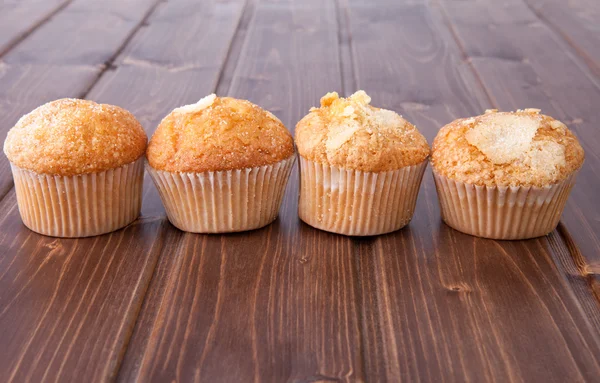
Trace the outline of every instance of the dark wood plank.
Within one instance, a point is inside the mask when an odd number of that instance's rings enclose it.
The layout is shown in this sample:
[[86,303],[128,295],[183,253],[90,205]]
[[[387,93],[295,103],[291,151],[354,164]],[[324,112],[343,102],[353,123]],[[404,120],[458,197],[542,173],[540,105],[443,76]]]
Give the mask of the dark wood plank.
[[[497,12],[493,5],[470,1],[457,4],[448,2],[444,8],[459,41],[497,107],[506,110],[527,107],[535,107],[565,122],[578,136],[586,152],[586,160],[567,205],[562,221],[577,247],[584,261],[580,268],[580,275],[596,278],[600,273],[600,209],[596,196],[600,186],[600,138],[597,133],[598,117],[596,100],[600,100],[600,87],[596,78],[586,72],[572,55],[565,55],[556,35],[547,27],[519,0],[506,0],[506,5],[512,12]],[[512,25],[513,14],[518,14],[522,22]]]
[[[361,364],[361,344],[358,319],[356,270],[349,239],[315,230],[300,223],[297,217],[297,175],[294,171],[278,221],[265,228],[247,233],[222,236],[210,235],[181,234],[180,242],[161,257],[143,309],[119,380],[164,381],[178,380],[185,381],[288,381],[364,380]],[[314,1],[300,3],[263,1],[256,4],[229,92],[233,96],[248,99],[275,112],[290,129],[326,91],[341,87],[337,47],[336,15],[333,4]]]
[[[115,61],[113,70],[107,71],[90,92],[88,98],[100,102],[111,102],[129,109],[139,120],[150,137],[160,120],[174,108],[183,105],[192,103],[214,91],[234,33],[242,13],[243,1],[234,1],[205,2],[198,4],[192,1],[179,1],[160,5],[123,52]],[[144,186],[143,214],[150,216],[164,215],[164,209],[152,181],[147,177]]]
[[[0,63],[0,138],[3,143],[7,132],[23,114],[32,110],[43,103],[59,98],[76,96],[93,82],[97,75],[97,71],[93,68],[85,66],[77,66],[25,65],[13,65]],[[2,154],[0,158],[0,199],[8,192],[13,185],[10,167],[7,158]]]
[[108,62],[124,44],[132,33],[151,10],[158,0],[131,0],[124,2],[120,0],[112,0],[99,2],[92,0],[76,0],[53,18],[51,22],[44,24],[16,47],[3,60],[9,63],[33,63],[75,65],[87,65],[100,66]]
[[[169,111],[178,106],[195,102],[214,90],[228,53],[228,49],[244,8],[244,1],[212,1],[199,4],[192,1],[172,1],[160,5],[124,51],[115,61],[114,68],[106,72],[90,92],[88,98],[101,102],[111,102],[122,106],[133,112],[141,122],[150,136],[159,122]],[[165,280],[170,280],[175,273],[170,266],[174,260],[175,250],[181,247],[182,233],[168,224],[162,229],[166,239],[165,250],[155,274],[154,280],[132,338],[119,375],[119,380],[132,381],[139,375],[140,361],[150,341],[148,334],[155,324],[158,308],[164,304],[162,298]],[[166,222],[163,206],[151,180],[146,176],[144,187],[143,218],[160,217]]]
[[[586,191],[571,210],[581,213],[587,233],[574,233],[574,218],[548,237],[529,241],[503,242],[481,240],[455,232],[441,223],[433,182],[427,173],[414,220],[406,230],[376,238],[353,239],[314,230],[297,219],[297,171],[293,172],[279,219],[269,227],[243,234],[205,236],[181,233],[164,220],[164,210],[151,183],[147,178],[142,219],[120,232],[91,239],[61,240],[39,236],[26,230],[19,221],[13,191],[0,204],[0,375],[11,380],[105,381],[116,377],[121,381],[246,381],[364,381],[522,381],[592,381],[600,375],[600,314],[589,285],[597,286],[597,263],[593,262],[595,211],[580,210],[593,200]],[[574,121],[579,134],[592,146],[594,80],[574,56],[543,66],[564,45],[517,1],[476,8],[481,25],[457,27],[456,15],[419,1],[339,2],[264,1],[247,6],[242,18],[243,1],[192,2],[183,0],[161,3],[131,41],[119,34],[120,44],[104,40],[95,47],[84,47],[78,39],[57,43],[66,53],[63,58],[50,48],[37,52],[26,42],[0,69],[0,120],[2,127],[43,100],[81,93],[97,101],[119,104],[133,111],[151,133],[162,116],[175,106],[192,102],[216,89],[228,89],[231,95],[252,100],[278,114],[289,128],[330,89],[352,93],[354,84],[369,91],[377,105],[397,110],[419,126],[430,141],[439,127],[455,118],[479,113],[486,107],[496,105],[513,109],[533,100],[567,121]],[[131,33],[141,21],[139,2],[74,2],[70,11],[75,19],[89,16],[91,25],[80,32],[98,30],[96,12],[118,20],[115,29]],[[489,36],[482,26],[500,27],[500,34],[527,41],[517,42]],[[589,174],[577,187],[592,191],[597,177]],[[498,57],[472,54],[473,47],[499,51]],[[545,32],[523,37],[530,23]],[[570,100],[576,100],[584,106],[562,108]],[[228,50],[238,23],[243,29]],[[43,26],[51,38],[60,28]],[[116,52],[129,41],[122,54],[112,64]],[[102,64],[108,61],[112,67],[102,73]],[[543,47],[531,46],[537,38]],[[575,83],[563,84],[572,75]]]
[[108,235],[83,239],[58,239],[39,235],[28,230],[21,223],[16,205],[14,189],[0,204],[0,300],[0,337],[2,344],[0,351],[0,373],[4,381],[105,381],[115,376],[120,360],[129,337],[163,242],[161,226],[165,224],[161,219],[142,219],[124,229]]
[[[7,132],[23,114],[46,102],[63,97],[83,97],[105,68],[105,63],[115,56],[123,44],[138,27],[142,20],[142,16],[149,12],[157,0],[137,0],[130,2],[113,1],[99,2],[88,0],[80,0],[69,4],[65,9],[40,27],[19,45],[4,56],[0,66],[0,112],[0,137],[3,142]],[[4,196],[13,185],[8,161],[3,154],[0,158],[0,199]],[[107,28],[112,18],[131,21],[118,23],[112,28]],[[99,21],[95,23],[87,18],[94,14]],[[97,45],[96,40],[103,41]],[[85,12],[85,7],[91,8]]]
[[579,56],[583,58],[588,66],[593,70],[596,75],[600,77],[600,22],[600,2],[593,0],[579,0],[563,1],[541,0],[523,0],[543,22],[547,24],[573,47]]
[[[355,241],[359,262],[363,316],[362,322],[367,376],[389,381],[552,381],[593,380],[600,374],[598,329],[590,320],[598,317],[599,311],[589,287],[581,290],[575,297],[572,277],[566,269],[574,266],[573,258],[563,257],[557,267],[557,248],[568,253],[568,249],[558,232],[547,238],[514,242],[485,240],[465,235],[450,229],[441,222],[435,189],[428,169],[413,221],[408,228],[386,236]],[[399,111],[416,124],[431,142],[440,127],[456,118],[477,114],[496,103],[497,94],[481,87],[478,73],[473,73],[436,8],[416,1],[403,3],[350,1],[348,5],[349,25],[353,47],[357,85],[372,95],[374,104]],[[520,16],[498,4],[489,15],[507,12],[518,25]],[[487,45],[502,49],[501,39],[497,46],[488,41]],[[470,17],[478,20],[483,16],[479,13]],[[470,35],[480,34],[480,30],[470,30]],[[391,40],[380,36],[395,36]]]
[[[218,38],[228,42],[232,36],[232,16],[235,25],[239,20],[241,13],[243,1],[234,0],[216,2],[210,1],[201,3],[190,1],[176,1],[171,4],[163,4],[148,21],[148,26],[143,27],[125,50],[118,63],[140,67],[148,67],[164,69],[174,73],[193,69],[210,71],[218,73],[221,69],[223,60],[229,50],[229,45],[220,45],[221,41],[214,40],[220,33],[224,35]],[[207,84],[208,89],[214,89],[217,76],[211,76],[211,83]],[[207,46],[215,52],[206,52]],[[199,22],[199,20],[209,20],[210,23]],[[224,31],[220,30],[225,26],[229,28]]]
[[68,4],[72,0],[5,0],[0,5],[0,57],[17,43],[50,17]]
[[[150,138],[161,119],[175,107],[196,102],[202,97],[213,92],[216,81],[219,74],[219,68],[205,69],[193,69],[175,72],[159,67],[151,67],[125,64],[120,66],[115,70],[108,71],[91,91],[88,98],[100,102],[112,103],[123,107],[131,111],[139,120]],[[147,173],[144,182],[144,192],[142,212],[144,216],[165,216],[164,208],[154,185]],[[218,55],[220,50],[226,50],[227,38],[214,37],[222,43],[206,46],[205,51]],[[227,26],[230,33],[235,26],[231,23]]]
[[[0,287],[3,292],[0,296],[0,338],[3,345],[0,356],[0,374],[6,381],[45,380],[68,381],[106,381],[114,378],[119,368],[159,254],[164,243],[170,244],[167,230],[162,227],[168,223],[160,218],[146,217],[115,233],[88,239],[74,240],[49,238],[32,233],[23,226],[18,216],[14,191],[10,191],[0,204]],[[85,58],[80,66],[70,63],[52,64],[2,64],[0,97],[2,108],[2,128],[5,132],[21,114],[50,99],[68,96],[84,96],[102,72],[102,63]],[[142,20],[138,15],[151,9],[149,3],[147,7],[116,8],[121,16],[133,11],[129,17],[138,22],[129,29],[120,29],[119,42],[126,41]],[[96,57],[115,57],[121,45],[106,43],[105,48],[115,50]],[[2,178],[4,190],[9,181]],[[90,28],[86,33],[101,33]],[[53,18],[47,25],[58,22]],[[84,3],[76,2],[71,5],[78,6]],[[88,4],[98,7],[96,2]],[[107,38],[116,37],[111,33]]]
[[[147,26],[143,27],[116,61],[114,70],[107,71],[90,92],[88,98],[101,102],[112,102],[128,109],[139,119],[150,136],[162,118],[175,107],[195,102],[215,89],[221,68],[226,58],[229,45],[242,10],[242,2],[206,2],[188,17],[172,19],[173,12],[189,9],[190,2],[171,2],[155,11]],[[155,272],[153,287],[149,291],[142,314],[139,318],[119,375],[119,381],[133,381],[138,373],[140,357],[147,346],[149,333],[154,323],[155,316],[161,303],[165,281],[171,278],[170,267],[172,256],[180,244],[182,233],[168,223],[163,229],[166,235],[165,254]],[[159,217],[166,221],[163,205],[151,180],[146,173],[142,213],[144,218]],[[203,59],[200,64],[191,64],[182,59],[190,45],[202,51]],[[183,33],[187,38],[171,48],[170,41]],[[159,35],[163,37],[154,45],[148,45],[144,40],[154,38]],[[202,23],[198,19],[198,14],[203,14]],[[195,34],[186,34],[187,30],[194,30]],[[197,40],[203,40],[202,44],[195,45]],[[211,15],[219,15],[216,19]]]

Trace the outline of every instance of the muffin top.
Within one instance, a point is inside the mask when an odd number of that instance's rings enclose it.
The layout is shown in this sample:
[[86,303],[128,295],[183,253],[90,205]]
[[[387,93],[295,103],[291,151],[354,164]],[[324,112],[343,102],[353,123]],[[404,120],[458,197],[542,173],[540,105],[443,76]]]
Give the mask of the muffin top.
[[119,167],[134,161],[144,154],[147,142],[147,137],[141,125],[130,112],[116,106],[96,103],[92,101],[76,99],[60,99],[40,106],[20,119],[8,133],[4,146],[4,151],[9,160],[18,167],[30,170],[40,174],[67,176],[99,172]]
[[150,141],[147,152],[149,164],[155,169],[172,172],[196,172],[217,171],[248,168],[272,164],[291,157],[294,153],[293,138],[281,121],[271,113],[248,101],[225,97],[217,97],[212,93],[195,104],[184,106],[174,110],[162,120]]
[[381,172],[395,170],[420,163],[428,157],[430,151],[426,140],[413,125],[393,111],[377,108],[369,105],[371,98],[362,90],[347,98],[340,98],[336,92],[329,93],[320,99],[321,107],[312,109],[296,126],[296,143],[300,155],[309,160],[323,164],[366,172]]
[[435,171],[452,179],[471,184],[490,186],[536,186],[540,187],[562,181],[580,167],[584,160],[584,152],[576,137],[563,123],[548,116],[541,114],[539,109],[525,109],[514,112],[497,112],[497,110],[487,110],[485,114],[480,116],[456,120],[442,128],[434,140],[431,163]]

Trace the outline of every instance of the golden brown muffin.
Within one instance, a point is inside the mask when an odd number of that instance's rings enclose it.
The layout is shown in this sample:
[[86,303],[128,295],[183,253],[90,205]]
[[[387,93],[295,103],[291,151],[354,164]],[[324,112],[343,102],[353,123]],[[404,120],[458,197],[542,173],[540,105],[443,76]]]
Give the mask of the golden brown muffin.
[[142,127],[131,113],[117,106],[96,103],[92,101],[76,99],[60,99],[43,105],[22,117],[10,131],[4,144],[4,151],[9,160],[16,166],[42,174],[66,176],[99,172],[119,167],[134,161],[144,154],[147,142],[147,137]]
[[76,99],[61,99],[43,105],[21,118],[9,132],[4,145],[4,151],[10,161],[20,214],[24,224],[33,231],[47,235],[61,237],[85,237],[107,233],[126,226],[138,217],[141,209],[144,160],[147,138],[141,126],[131,113],[119,107]]
[[492,186],[498,185],[509,186],[543,186],[556,183],[563,180],[582,166],[584,159],[584,152],[577,139],[569,129],[561,122],[543,114],[537,109],[526,109],[515,112],[498,112],[492,109],[480,116],[456,120],[442,128],[434,140],[431,162],[435,171],[447,177],[470,184]]
[[413,215],[420,185],[429,153],[429,147],[425,139],[414,126],[392,111],[369,106],[371,99],[364,91],[359,91],[347,98],[340,98],[336,92],[326,94],[321,100],[321,107],[312,109],[296,126],[296,142],[300,156],[300,186],[299,215],[302,220],[313,227],[340,234],[358,236],[378,235],[397,230],[408,224]]
[[526,109],[513,112],[499,112],[490,109],[483,115],[454,121],[441,129],[434,141],[432,157],[433,174],[440,203],[442,218],[450,226],[465,233],[486,238],[503,239],[525,239],[545,235],[552,231],[558,223],[578,171],[584,160],[584,153],[577,139],[563,123],[540,113],[539,109]]
[[150,141],[147,152],[148,162],[154,169],[173,172],[192,172],[196,173],[249,168],[275,163],[291,157],[294,153],[293,140],[289,132],[280,120],[271,113],[248,101],[225,97],[217,97],[213,94],[204,98],[197,103],[176,109],[163,119]]
[[297,125],[295,137],[299,154],[308,160],[341,168],[357,170],[365,172],[383,172],[402,168],[423,162],[429,154],[429,147],[425,139],[413,125],[394,112],[369,105],[371,98],[363,91],[359,91],[347,98],[340,98],[336,92],[329,93],[321,98],[321,107],[312,109]]
[[147,153],[149,163],[148,170],[160,194],[170,222],[181,230],[202,233],[218,233],[244,231],[263,227],[276,219],[295,157],[292,137],[283,124],[271,113],[247,101],[226,97],[217,97],[213,94],[202,99],[197,103],[176,109],[163,119],[150,141]]

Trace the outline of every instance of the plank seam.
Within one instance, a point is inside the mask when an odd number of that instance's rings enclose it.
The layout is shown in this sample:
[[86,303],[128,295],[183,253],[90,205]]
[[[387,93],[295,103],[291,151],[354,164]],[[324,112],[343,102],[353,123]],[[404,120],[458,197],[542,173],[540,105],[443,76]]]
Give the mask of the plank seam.
[[114,69],[113,65],[115,61],[120,55],[128,45],[133,38],[135,36],[142,26],[144,26],[147,20],[153,13],[161,2],[165,2],[167,0],[156,0],[153,4],[146,12],[144,15],[127,36],[123,42],[108,60],[104,63],[102,68],[94,80],[90,82],[89,86],[81,92],[77,98],[85,99],[94,87],[100,80],[107,71]]
[[[347,0],[335,0],[336,17],[338,32],[338,51],[339,67],[341,79],[342,92],[344,96],[348,96],[347,92],[354,92],[358,83],[356,68],[356,59],[353,48],[353,42],[351,34],[349,8]],[[365,378],[368,370],[367,365],[367,358],[365,352],[365,347],[368,343],[367,341],[366,326],[368,325],[363,304],[364,300],[363,293],[363,282],[361,278],[361,255],[355,243],[351,243],[353,259],[353,277],[356,282],[354,286],[355,304],[357,309],[358,329],[361,343],[358,349],[361,370],[359,375]]]
[[[141,293],[143,298],[141,300],[135,314],[135,319],[131,325],[128,336],[126,337],[122,348],[119,353],[115,368],[111,374],[109,374],[113,381],[123,381],[121,374],[122,372],[123,362],[127,353],[131,339],[138,329],[138,325],[140,318],[140,314],[146,305],[150,304],[148,298],[148,293],[150,286],[154,283],[157,273],[159,260],[162,254],[170,236],[173,235],[170,231],[160,229],[159,231],[160,246],[156,249],[157,253],[152,269],[152,271],[144,290]],[[176,248],[174,254],[178,252],[183,242],[183,236],[176,232],[175,236],[180,236],[177,240]],[[163,216],[161,226],[170,225],[170,224]]]
[[342,88],[341,91],[344,96],[348,96],[356,90],[357,81],[355,67],[355,58],[353,52],[353,48],[352,35],[349,26],[349,17],[347,0],[336,0],[335,5],[337,17],[338,35],[338,52],[340,72],[342,78],[341,84]]
[[[135,35],[154,11],[160,3],[167,0],[157,0],[148,10],[139,23],[135,26],[115,52],[103,65],[102,69],[86,88],[77,95],[76,98],[85,99],[94,87],[100,80],[107,71],[113,69],[113,64],[116,59],[124,50]],[[14,187],[14,181],[11,181],[4,191],[0,195],[0,202],[5,198]],[[68,5],[67,2],[61,9]],[[53,13],[56,14],[59,10]],[[46,20],[50,18],[49,16]]]
[[585,281],[591,290],[600,308],[600,275],[593,265],[589,265],[585,258],[575,243],[567,228],[561,220],[557,227],[557,231],[574,264],[575,268],[579,274]]
[[235,31],[227,52],[224,62],[218,75],[215,87],[215,93],[220,96],[225,95],[229,95],[229,93],[234,75],[247,37],[250,23],[254,16],[257,0],[246,0],[243,8]]
[[8,53],[18,45],[32,34],[36,30],[47,22],[53,17],[69,5],[74,0],[66,0],[58,5],[55,9],[52,10],[45,16],[22,33],[14,38],[11,42],[9,42],[5,48],[0,52],[0,58]]
[[560,36],[560,38],[583,62],[587,69],[594,73],[596,77],[600,77],[600,68],[595,60],[587,54],[587,52],[576,45],[574,41],[553,22],[545,16],[542,12],[531,5],[529,0],[523,0],[524,5],[529,8],[532,13],[556,36]]
[[[588,267],[587,263],[577,246],[572,240],[570,234],[561,221],[557,229],[570,256],[580,273],[586,280],[596,301],[600,304],[600,277],[593,272],[588,272],[583,269]],[[465,61],[468,62],[470,68],[487,97],[492,106],[497,107],[498,104],[485,85],[480,74],[474,66],[456,30],[452,24],[449,16],[444,8],[438,0],[432,0],[440,11],[446,25],[453,39],[457,45]]]
[[[243,7],[234,33],[226,55],[221,67],[213,90],[220,95],[229,90],[234,73],[237,68],[238,59],[245,43],[249,25],[254,16],[255,0],[247,0]],[[140,304],[137,311],[129,336],[124,344],[123,349],[118,360],[114,375],[111,375],[115,381],[124,381],[127,377],[122,376],[123,372],[123,362],[126,357],[130,342],[134,335],[139,329],[140,314],[149,303],[147,292],[156,282],[159,261],[164,255],[165,244],[168,242],[169,233],[160,229],[162,242],[154,265]],[[156,3],[138,26],[119,51],[123,50],[129,41],[141,26],[145,24],[148,17],[154,10],[159,3]],[[177,254],[184,242],[183,236],[179,236],[179,238],[175,238],[176,248],[173,254]],[[95,84],[100,80],[101,74],[87,91],[86,95],[92,90]],[[118,58],[119,52],[107,63],[111,64]],[[145,355],[147,344],[143,346]],[[169,225],[168,221],[165,219],[163,223]],[[102,73],[111,68],[107,67]]]
[[432,4],[433,2],[439,10],[442,17],[451,35],[461,54],[463,60],[467,63],[473,74],[479,84],[485,95],[489,104],[495,106],[499,104],[493,97],[485,85],[482,78],[480,74],[476,69],[472,62],[471,58],[468,54],[467,51],[458,34],[451,22],[449,16],[443,7],[439,2],[439,0],[432,0]]
[[[114,62],[127,46],[142,26],[146,23],[147,19],[151,16],[161,2],[166,0],[156,0],[126,37],[123,42],[113,54],[104,64],[102,68],[94,80],[90,82],[89,86],[81,92],[77,98],[85,99],[90,92],[108,70],[112,69]],[[123,343],[117,355],[113,371],[107,375],[114,380],[119,374],[124,357],[138,320],[141,309],[145,301],[146,293],[154,276],[159,257],[156,257],[149,280],[144,289],[143,294],[143,298],[140,303],[135,314],[134,320],[128,334],[125,334]],[[7,191],[2,198],[14,187],[14,183]],[[161,253],[163,244],[161,244]]]
[[14,187],[14,182],[11,176],[11,180],[5,189],[1,194],[0,192],[0,204],[4,199]]
[[[358,317],[360,324],[359,332],[361,339],[361,345],[359,348],[359,352],[361,363],[361,374],[366,377],[367,369],[367,359],[365,353],[364,346],[368,344],[367,340],[367,336],[365,332],[365,326],[368,324],[365,316],[363,304],[364,299],[362,291],[363,289],[363,283],[361,277],[361,255],[355,251],[353,251],[354,277],[357,282],[355,286],[356,305],[358,309]],[[355,250],[358,248],[352,244],[352,245]]]

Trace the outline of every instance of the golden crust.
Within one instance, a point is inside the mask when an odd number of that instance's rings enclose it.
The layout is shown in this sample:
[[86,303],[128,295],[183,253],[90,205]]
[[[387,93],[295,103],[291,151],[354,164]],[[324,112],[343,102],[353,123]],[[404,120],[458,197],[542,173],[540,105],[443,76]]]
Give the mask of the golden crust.
[[119,107],[105,104],[99,104],[92,101],[76,99],[60,99],[43,105],[22,117],[10,131],[4,144],[4,151],[9,160],[18,167],[30,170],[40,174],[67,176],[99,172],[116,168],[135,161],[145,153],[147,137],[141,125],[131,113]]
[[177,108],[164,118],[150,140],[147,151],[147,155],[150,166],[159,170],[174,172],[191,172],[196,173],[248,168],[272,164],[291,157],[294,153],[293,139],[283,123],[271,113],[248,101],[210,95],[195,104]]
[[[526,109],[515,112],[498,112],[490,109],[483,115],[454,121],[442,128],[434,140],[431,161],[433,168],[437,173],[458,181],[483,186],[535,186],[542,187],[562,181],[582,166],[584,159],[584,152],[576,137],[563,123],[548,116],[540,114],[538,109]],[[484,151],[469,142],[469,138],[477,127],[489,120],[490,114],[503,118],[523,118],[535,121],[537,128],[532,136],[523,139],[527,144],[514,154],[514,158],[504,161],[495,159],[483,153],[490,148],[483,146]],[[496,136],[492,148],[501,154],[508,149],[503,147],[505,137]],[[513,131],[520,135],[520,126],[512,126]]]
[[423,162],[428,156],[430,151],[426,140],[413,125],[394,112],[369,106],[370,98],[364,91],[359,91],[347,98],[340,98],[336,92],[330,93],[321,98],[321,108],[313,108],[296,126],[296,142],[299,154],[308,160],[337,167],[368,172],[382,172],[395,170]]

